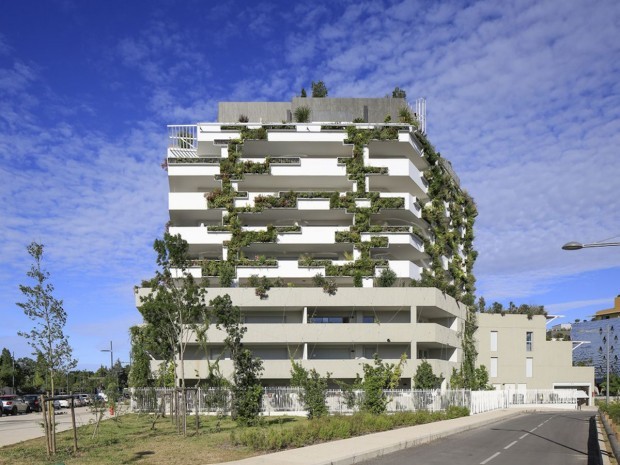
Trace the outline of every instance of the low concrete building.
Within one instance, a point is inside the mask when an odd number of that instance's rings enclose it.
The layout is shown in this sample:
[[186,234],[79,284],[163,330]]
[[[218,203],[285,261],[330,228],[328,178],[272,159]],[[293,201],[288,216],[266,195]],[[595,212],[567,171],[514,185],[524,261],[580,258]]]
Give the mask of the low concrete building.
[[590,367],[572,367],[572,341],[546,341],[546,316],[536,315],[530,319],[525,315],[507,315],[482,313],[478,315],[478,328],[476,335],[478,354],[478,365],[485,365],[490,373],[489,382],[497,389],[523,391],[527,389],[580,389],[591,395],[594,385],[594,369]]

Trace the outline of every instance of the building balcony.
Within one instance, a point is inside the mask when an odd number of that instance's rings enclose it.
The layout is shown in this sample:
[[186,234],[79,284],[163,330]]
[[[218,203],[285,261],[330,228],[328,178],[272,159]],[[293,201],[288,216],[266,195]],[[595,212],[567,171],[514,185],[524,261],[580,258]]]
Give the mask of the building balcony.
[[386,140],[382,141],[376,140],[369,141],[369,157],[372,159],[399,158],[405,158],[411,161],[418,170],[423,171],[427,169],[429,165],[425,158],[421,147],[419,143],[415,138],[412,133],[401,131],[398,135],[398,140]]
[[423,177],[422,173],[412,162],[407,159],[386,158],[376,159],[368,159],[368,166],[383,167],[388,169],[388,175],[367,175],[369,191],[390,192],[404,192],[423,200],[428,199],[428,187],[426,181]]
[[200,192],[170,192],[168,196],[170,219],[173,224],[180,226],[197,226],[203,223],[218,224],[222,222],[223,209],[219,208],[209,208],[204,193]]
[[[273,256],[281,256],[289,254],[296,257],[304,254],[308,254],[317,256],[338,258],[342,256],[345,252],[352,253],[353,249],[353,245],[349,243],[336,242],[336,233],[349,230],[348,226],[340,226],[336,227],[328,226],[300,226],[299,231],[285,232],[278,233],[276,242],[253,243],[243,249],[246,256],[262,255]],[[260,227],[244,227],[244,230],[265,230],[268,228]]]
[[169,164],[168,168],[168,172],[170,192],[207,192],[221,186],[221,181],[215,178],[220,174],[220,169],[219,165],[203,164],[196,164],[188,163],[186,164]]
[[[417,327],[420,324],[389,323],[290,323],[259,323],[255,324],[245,324],[247,331],[244,336],[244,344],[274,344],[274,340],[281,344],[295,345],[310,341],[314,344],[318,343],[327,344],[384,344],[388,339],[394,344],[410,344],[414,341],[413,336],[418,334]],[[223,344],[226,333],[211,326],[207,333],[207,341],[214,344]],[[430,334],[430,330],[421,331],[422,335]],[[195,341],[195,336],[190,336],[191,340]]]
[[[294,186],[295,191],[348,191],[352,190],[353,182],[349,180],[344,165],[339,165],[336,157],[326,158],[288,157],[298,159],[299,163],[274,164],[270,166],[270,174],[246,174],[239,184],[240,189],[246,191],[258,191],[289,190]],[[243,161],[251,161],[263,163],[266,158],[244,158]]]
[[[298,198],[296,204],[290,207],[266,207],[259,213],[245,212],[240,213],[239,217],[243,225],[254,226],[272,224],[276,226],[291,226],[296,224],[302,226],[311,225],[316,223],[327,226],[344,226],[353,224],[353,214],[347,212],[344,208],[338,209],[330,209],[330,200],[325,198]],[[241,199],[235,199],[235,207],[255,207],[255,196],[260,195],[273,195],[278,196],[279,192],[249,192],[247,198]]]
[[208,231],[207,227],[203,226],[196,226],[192,227],[170,227],[169,232],[172,235],[180,234],[182,238],[188,242],[190,256],[197,256],[222,257],[222,246],[224,241],[230,241],[232,234],[229,232],[220,232]]
[[371,256],[378,258],[397,258],[413,261],[420,260],[428,256],[424,251],[424,243],[418,236],[410,232],[379,232],[375,233],[362,233],[361,238],[363,242],[370,242],[372,237],[388,237],[388,247],[375,248],[371,250]]
[[[372,359],[365,358],[351,359],[321,360],[314,359],[302,360],[297,359],[306,370],[314,369],[321,374],[330,373],[332,379],[353,379],[358,374],[363,375],[363,365],[374,363]],[[285,360],[263,360],[264,371],[261,378],[267,380],[281,379],[283,385],[288,385],[291,375],[291,362],[289,358]],[[184,365],[186,379],[205,379],[209,376],[207,360],[185,360]],[[449,377],[453,367],[457,369],[457,363],[449,361],[429,359],[427,361],[431,366],[435,374]],[[413,378],[421,360],[411,359],[404,364],[402,378]],[[225,359],[219,361],[219,368],[224,377],[231,379],[234,372],[233,360]],[[160,366],[158,361],[151,361],[151,372],[158,372]],[[383,362],[396,365],[400,363],[400,359],[384,359]],[[177,375],[181,377],[181,368],[177,365]]]

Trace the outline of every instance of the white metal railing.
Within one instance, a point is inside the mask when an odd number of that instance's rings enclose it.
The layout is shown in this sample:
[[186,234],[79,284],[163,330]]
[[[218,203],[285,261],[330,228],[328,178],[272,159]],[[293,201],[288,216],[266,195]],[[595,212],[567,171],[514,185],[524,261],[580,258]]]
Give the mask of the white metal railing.
[[169,148],[178,149],[197,149],[197,125],[168,125]]
[[[495,391],[438,390],[394,390],[384,391],[388,401],[387,412],[422,411],[444,411],[450,406],[467,407],[472,415],[488,411],[520,406],[535,406],[539,405],[573,407],[583,394],[573,389],[512,391],[508,390]],[[231,406],[231,394],[228,389],[194,388],[187,391],[188,412],[206,414],[229,414]],[[131,390],[131,410],[137,412],[169,412],[173,405],[173,399],[181,400],[181,390],[172,388],[137,388]],[[292,387],[265,387],[264,391],[261,410],[264,415],[283,413],[304,415],[305,411],[300,397],[301,389]],[[331,389],[326,391],[326,404],[331,414],[351,414],[359,410],[364,394],[361,390],[347,391],[336,389]]]

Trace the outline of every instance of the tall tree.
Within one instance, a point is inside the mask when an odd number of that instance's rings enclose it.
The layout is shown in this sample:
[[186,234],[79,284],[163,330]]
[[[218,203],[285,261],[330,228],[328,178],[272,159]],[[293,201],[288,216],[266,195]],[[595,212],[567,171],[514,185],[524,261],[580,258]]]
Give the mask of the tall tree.
[[0,357],[0,388],[2,387],[13,386],[14,372],[14,361],[12,356],[10,352],[7,348],[3,348]]
[[[204,338],[209,324],[209,312],[205,300],[206,290],[193,277],[189,270],[191,263],[188,243],[179,235],[172,235],[166,232],[163,238],[155,241],[154,248],[157,253],[157,263],[160,268],[152,281],[151,292],[142,298],[140,311],[150,332],[159,339],[160,351],[172,355],[172,360],[179,360],[180,375],[176,384],[181,386],[183,395],[185,395],[185,383],[184,358],[188,344],[193,341]],[[183,402],[181,412],[183,419],[183,433],[186,434],[186,402]]]
[[323,98],[328,96],[328,90],[326,86],[323,81],[314,82],[314,80],[311,85],[312,93],[312,97],[317,98]]
[[19,285],[19,287],[26,300],[17,304],[31,320],[35,322],[34,328],[28,332],[18,331],[19,335],[27,339],[28,343],[34,350],[33,354],[39,359],[49,374],[47,387],[54,393],[54,378],[57,373],[65,372],[75,367],[77,362],[72,356],[72,350],[68,339],[63,330],[67,320],[67,314],[63,307],[63,301],[54,297],[54,286],[49,282],[50,276],[48,272],[42,268],[42,261],[44,248],[43,244],[33,242],[26,248],[34,262],[27,273],[28,277],[34,280],[34,286]]

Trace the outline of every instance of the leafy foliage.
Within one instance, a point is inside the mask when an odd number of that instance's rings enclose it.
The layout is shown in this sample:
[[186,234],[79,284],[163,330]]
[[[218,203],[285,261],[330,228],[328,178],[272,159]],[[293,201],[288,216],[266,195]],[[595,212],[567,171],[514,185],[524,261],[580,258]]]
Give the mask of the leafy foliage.
[[311,85],[312,93],[312,97],[317,98],[323,98],[328,96],[328,90],[326,86],[323,81],[319,81],[315,82],[313,81]]
[[400,89],[397,85],[392,92],[392,97],[395,98],[406,98],[406,92],[404,89]]
[[398,386],[406,359],[406,355],[402,354],[399,364],[393,364],[385,363],[375,354],[373,365],[367,364],[363,364],[363,379],[356,381],[364,392],[364,394],[360,410],[375,414],[381,414],[386,411],[389,400],[384,391],[394,389]]
[[260,382],[260,377],[263,370],[262,361],[253,357],[251,351],[244,347],[242,342],[243,336],[247,330],[241,323],[240,309],[232,304],[230,296],[224,294],[210,301],[216,321],[217,329],[223,328],[227,335],[224,342],[231,355],[235,368],[232,386],[233,397],[232,408],[232,415],[240,425],[253,425],[258,422],[263,392]]
[[330,376],[329,372],[324,378],[313,368],[309,371],[304,368],[301,364],[292,360],[291,377],[291,386],[302,387],[301,401],[304,405],[304,407],[308,413],[307,415],[309,419],[322,417],[328,414],[328,410],[326,404],[326,393]]
[[388,267],[382,270],[381,273],[377,279],[377,283],[379,287],[391,287],[395,284],[397,277],[396,273]]
[[414,382],[414,387],[417,389],[436,389],[441,386],[442,378],[434,374],[432,367],[428,361],[424,360],[418,366],[413,380]]
[[311,108],[305,105],[303,105],[296,108],[293,115],[294,116],[294,120],[299,123],[305,123],[310,122]]
[[478,301],[478,311],[482,313],[487,313],[500,314],[503,316],[507,314],[516,314],[527,315],[528,319],[532,319],[534,315],[547,315],[547,313],[542,305],[534,305],[522,304],[518,306],[511,302],[509,302],[507,309],[500,302],[493,302],[490,306],[486,306],[485,300],[481,297]]
[[129,329],[131,340],[131,358],[132,362],[129,377],[129,387],[146,387],[151,385],[151,381],[150,358],[147,351],[148,344],[147,340],[148,334],[146,330],[140,326],[133,326]]

